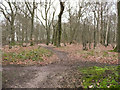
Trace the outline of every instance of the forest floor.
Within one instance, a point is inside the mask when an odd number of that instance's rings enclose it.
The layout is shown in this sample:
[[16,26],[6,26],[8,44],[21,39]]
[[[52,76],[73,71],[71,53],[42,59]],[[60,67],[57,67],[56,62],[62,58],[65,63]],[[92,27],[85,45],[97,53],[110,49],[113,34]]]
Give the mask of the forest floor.
[[[113,52],[109,52],[107,51],[112,49],[109,47],[106,49],[102,47],[102,49],[97,48],[96,51],[92,49],[87,52],[88,51],[82,51],[81,46],[77,45],[68,45],[67,47],[63,47],[57,48],[52,46],[40,45],[41,47],[51,51],[54,54],[46,59],[47,63],[47,65],[45,61],[45,63],[36,63],[36,61],[33,65],[33,61],[31,65],[26,65],[28,63],[21,63],[16,61],[15,63],[8,63],[6,65],[6,61],[3,65],[3,70],[2,74],[3,78],[2,84],[3,88],[68,88],[83,87],[82,81],[81,76],[82,78],[82,74],[81,71],[80,73],[78,68],[90,67],[95,66],[101,67],[108,66],[116,66],[118,61],[117,53]],[[53,61],[49,62],[47,61],[51,60]],[[111,57],[109,56],[110,54],[111,56]],[[26,64],[25,65],[21,65],[24,64]],[[44,64],[43,65],[43,66],[40,65]],[[7,49],[6,51],[8,51]],[[19,51],[18,49],[17,51]],[[17,65],[16,63],[17,62]]]

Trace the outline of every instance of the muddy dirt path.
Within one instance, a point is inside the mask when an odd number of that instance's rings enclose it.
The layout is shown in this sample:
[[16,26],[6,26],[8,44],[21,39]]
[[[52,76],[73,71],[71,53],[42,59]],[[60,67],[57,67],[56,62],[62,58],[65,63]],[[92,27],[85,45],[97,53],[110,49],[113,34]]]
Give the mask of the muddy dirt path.
[[79,60],[72,60],[71,58],[67,57],[67,55],[68,53],[62,51],[58,51],[53,48],[54,47],[49,47],[45,46],[44,48],[46,48],[50,50],[58,56],[59,60],[59,61],[56,62],[48,65],[46,66],[38,66],[40,65],[34,66],[29,66],[25,67],[12,65],[7,66],[3,66],[3,88],[59,88],[64,87],[59,81],[65,78],[63,77],[69,74],[67,73],[70,72],[71,72],[71,76],[72,74],[71,69],[74,73],[75,68],[80,67],[92,66],[97,65],[102,65],[100,64],[89,62],[82,62]]

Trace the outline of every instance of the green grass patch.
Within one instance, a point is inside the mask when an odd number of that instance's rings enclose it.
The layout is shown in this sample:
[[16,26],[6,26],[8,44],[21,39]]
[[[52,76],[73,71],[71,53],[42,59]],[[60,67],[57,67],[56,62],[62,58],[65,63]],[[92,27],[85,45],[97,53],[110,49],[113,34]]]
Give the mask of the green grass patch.
[[119,52],[116,50],[108,50],[108,52]]
[[96,52],[93,50],[89,51],[85,51],[81,50],[82,51],[79,50],[77,51],[76,52],[76,53],[81,54],[82,54],[90,56],[94,56]]
[[106,51],[103,52],[103,57],[105,57],[109,56],[108,52]]
[[120,68],[120,66],[109,66],[101,67],[93,66],[95,67],[81,68],[83,69],[79,68],[79,70],[82,74],[82,80],[84,88],[86,88],[90,86],[93,88],[120,88],[120,85],[118,85],[118,76],[119,78],[118,71],[119,69],[117,68]]
[[87,55],[94,56],[95,55],[95,51],[91,50],[90,52],[87,52]]
[[116,47],[112,50],[107,50],[110,52],[118,52],[117,47]]
[[19,53],[12,52],[8,53],[3,53],[3,61],[14,62],[16,62],[18,60],[25,61],[23,60],[28,60],[39,61],[43,61],[43,56],[50,57],[52,54],[52,52],[44,48],[40,48],[36,49],[27,51],[23,51]]

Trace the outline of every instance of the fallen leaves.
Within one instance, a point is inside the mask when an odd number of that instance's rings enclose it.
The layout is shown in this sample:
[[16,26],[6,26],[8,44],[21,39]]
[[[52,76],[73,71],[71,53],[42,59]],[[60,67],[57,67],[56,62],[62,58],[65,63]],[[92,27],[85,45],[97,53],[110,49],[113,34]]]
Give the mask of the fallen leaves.
[[[82,49],[82,45],[77,45],[73,44],[71,45],[63,46],[59,48],[55,48],[56,50],[61,51],[68,52],[68,56],[71,60],[76,61],[76,60],[85,61],[97,62],[101,63],[114,64],[118,64],[118,54],[115,52],[108,52],[108,50],[112,50],[112,47],[111,46],[105,47],[101,45],[97,45],[99,46],[95,48],[97,49],[91,49],[87,51],[83,51]],[[18,61],[20,62],[11,62],[10,64],[18,63],[19,64],[31,64],[31,62],[35,64],[39,64],[42,65],[52,63],[57,60],[58,60],[57,56],[55,55],[49,57],[49,54],[47,58],[43,53],[42,59],[43,57],[44,61],[45,62],[37,62],[39,61],[35,62],[37,61],[25,60],[24,62]],[[40,45],[36,45],[35,46],[21,47],[18,46],[11,49],[10,50],[7,46],[3,47],[2,51],[7,53],[11,52],[15,52],[17,53],[21,52],[25,50],[27,51],[39,48],[40,47]],[[46,46],[43,44],[41,44],[41,47],[42,46]],[[53,47],[51,44],[50,47]]]
[[61,48],[56,48],[56,50],[64,51],[69,53],[68,57],[73,58],[73,60],[74,60],[89,61],[102,63],[113,64],[118,64],[118,53],[114,52],[109,52],[109,50],[112,50],[112,46],[105,47],[101,45],[99,45],[95,48],[97,49],[90,49],[86,51],[83,51],[82,49],[82,45],[78,45],[72,44],[73,45],[69,45],[65,47],[66,46],[59,47]]
[[[21,47],[17,47],[17,48],[15,47],[11,49],[7,48],[3,48],[3,52],[5,53],[2,58],[3,59],[2,62],[3,65],[11,64],[24,65],[46,65],[54,62],[59,59],[57,57],[57,56],[48,50],[39,46],[40,45],[34,45],[36,46]],[[34,60],[32,59],[37,59],[37,57],[38,56],[40,56],[40,57],[42,60],[43,61],[39,60]],[[36,56],[34,55],[38,55]],[[11,61],[10,59],[11,57]]]

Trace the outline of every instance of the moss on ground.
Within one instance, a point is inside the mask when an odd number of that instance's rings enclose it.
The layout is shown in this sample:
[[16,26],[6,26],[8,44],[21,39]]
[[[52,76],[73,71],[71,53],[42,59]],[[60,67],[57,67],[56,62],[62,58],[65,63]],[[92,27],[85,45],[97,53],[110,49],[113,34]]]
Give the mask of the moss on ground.
[[119,81],[118,82],[119,73],[118,75],[119,69],[117,68],[120,68],[120,66],[109,66],[101,67],[93,66],[95,67],[81,68],[83,69],[79,68],[79,70],[82,74],[82,83],[84,87],[85,88],[89,88],[87,87],[92,88],[120,88]]

